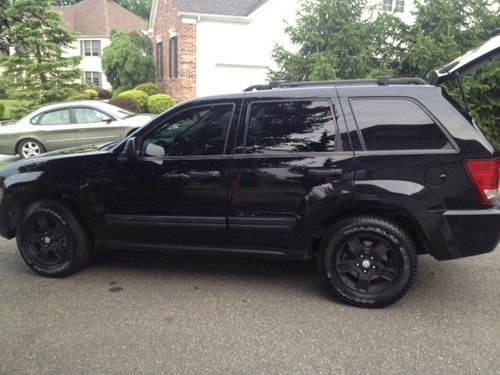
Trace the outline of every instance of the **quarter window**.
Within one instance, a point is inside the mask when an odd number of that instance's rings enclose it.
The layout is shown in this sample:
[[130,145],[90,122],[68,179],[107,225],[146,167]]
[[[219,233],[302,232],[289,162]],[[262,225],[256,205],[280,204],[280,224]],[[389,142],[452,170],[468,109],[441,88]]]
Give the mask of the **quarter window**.
[[42,114],[38,122],[39,125],[63,125],[70,124],[70,114],[69,109],[64,109],[60,110],[57,110],[49,112]]
[[411,100],[402,98],[400,99],[352,99],[351,103],[355,119],[368,150],[411,150],[434,149],[453,149],[448,140],[439,127],[427,114],[424,110]]
[[251,105],[248,129],[246,140],[246,153],[277,153],[300,152],[325,152],[334,150],[336,130],[331,106],[329,101],[297,101],[275,102],[256,102]]
[[[219,155],[224,153],[224,147],[226,138],[226,134],[230,126],[234,109],[234,105],[230,104],[216,105],[199,107],[188,110],[177,115],[170,119],[158,130],[151,136],[146,139],[143,144],[143,154],[150,156],[158,156],[158,145],[162,151],[160,154],[168,156],[209,155]],[[154,154],[149,150],[156,150]]]

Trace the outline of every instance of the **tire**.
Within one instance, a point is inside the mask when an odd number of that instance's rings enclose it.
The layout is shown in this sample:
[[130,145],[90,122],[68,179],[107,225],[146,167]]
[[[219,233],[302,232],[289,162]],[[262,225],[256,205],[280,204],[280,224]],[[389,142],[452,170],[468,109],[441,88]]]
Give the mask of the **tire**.
[[40,155],[41,154],[45,152],[45,148],[43,146],[39,141],[32,139],[25,139],[21,141],[20,141],[17,147],[17,152],[20,156],[20,157],[25,159]]
[[25,263],[35,272],[45,277],[64,277],[76,273],[88,263],[92,249],[91,240],[84,227],[72,211],[57,201],[46,200],[31,204],[21,215],[16,231],[18,248]]
[[363,307],[378,308],[390,305],[402,298],[413,284],[417,270],[417,255],[414,245],[408,235],[396,224],[385,219],[373,216],[352,216],[341,221],[324,237],[320,245],[318,264],[321,275],[331,291],[339,299],[351,305]]

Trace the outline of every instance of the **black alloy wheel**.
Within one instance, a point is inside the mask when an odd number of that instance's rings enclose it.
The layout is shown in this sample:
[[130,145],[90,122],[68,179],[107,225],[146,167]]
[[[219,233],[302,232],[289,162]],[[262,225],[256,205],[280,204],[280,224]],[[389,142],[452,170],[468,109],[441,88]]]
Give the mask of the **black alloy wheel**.
[[415,278],[417,269],[417,255],[414,245],[407,233],[396,224],[383,218],[372,216],[353,216],[345,219],[336,224],[324,238],[320,246],[320,253],[318,259],[318,264],[321,275],[335,296],[348,304],[364,307],[382,307],[390,305],[403,297],[410,288]]

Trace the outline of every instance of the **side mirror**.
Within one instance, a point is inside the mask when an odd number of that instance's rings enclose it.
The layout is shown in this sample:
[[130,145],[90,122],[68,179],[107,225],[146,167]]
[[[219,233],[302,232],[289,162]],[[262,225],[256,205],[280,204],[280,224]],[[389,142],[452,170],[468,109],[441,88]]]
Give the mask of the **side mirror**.
[[110,123],[114,120],[111,117],[107,116],[103,116],[102,118],[101,116],[101,121],[103,122]]
[[135,137],[131,137],[127,139],[123,150],[121,156],[127,159],[135,159],[137,156],[136,139]]

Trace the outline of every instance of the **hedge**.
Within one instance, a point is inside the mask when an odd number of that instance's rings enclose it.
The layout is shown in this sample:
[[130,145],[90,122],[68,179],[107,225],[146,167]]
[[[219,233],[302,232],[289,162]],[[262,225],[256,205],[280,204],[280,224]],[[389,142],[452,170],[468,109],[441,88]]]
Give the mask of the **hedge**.
[[129,97],[135,99],[139,104],[142,111],[147,111],[147,108],[148,96],[145,92],[138,90],[130,90],[122,93],[118,95],[119,99],[121,97]]
[[149,96],[162,93],[161,92],[161,91],[157,84],[153,83],[142,83],[144,84],[137,85],[135,88],[135,90],[139,90],[144,92]]
[[110,99],[112,97],[112,93],[108,90],[104,89],[100,89],[98,93],[98,98],[101,99]]
[[139,102],[135,99],[131,97],[127,96],[117,96],[119,97],[114,97],[110,99],[108,103],[127,110],[134,112],[141,112],[141,106]]
[[92,89],[86,89],[88,90],[84,90],[84,95],[85,93],[88,97],[88,99],[97,99],[98,97],[98,92],[96,90]]
[[158,114],[163,112],[175,105],[175,101],[174,100],[171,96],[164,94],[157,94],[149,97],[147,104],[150,113]]
[[117,97],[118,96],[122,93],[126,91],[132,90],[132,87],[124,86],[120,87],[119,87],[114,90],[113,91],[112,93],[113,97]]

